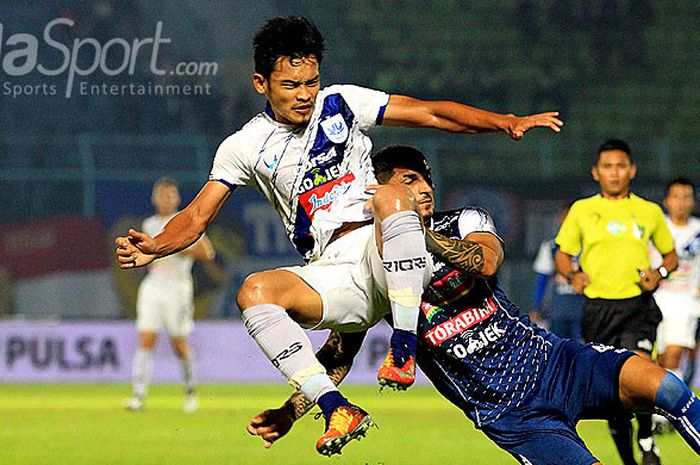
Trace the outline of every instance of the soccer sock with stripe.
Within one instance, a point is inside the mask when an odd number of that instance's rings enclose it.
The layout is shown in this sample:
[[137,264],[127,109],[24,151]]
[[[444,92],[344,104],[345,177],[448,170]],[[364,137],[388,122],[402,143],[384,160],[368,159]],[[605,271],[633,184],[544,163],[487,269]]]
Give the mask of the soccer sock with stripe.
[[299,389],[307,399],[317,403],[320,397],[327,393],[338,390],[326,373],[325,369],[318,361],[313,351],[311,343],[303,329],[294,321],[289,316],[283,307],[272,304],[259,304],[242,311],[242,318],[248,332],[275,367],[279,369],[292,386]]
[[196,389],[196,379],[195,370],[194,355],[191,347],[188,352],[180,359],[181,366],[185,388],[185,392],[188,394],[193,394]]
[[145,397],[149,386],[153,369],[153,354],[152,350],[140,348],[136,352],[133,360],[132,371],[132,383],[134,396],[141,398]]
[[662,379],[656,394],[655,404],[664,411],[676,430],[696,453],[700,456],[700,401],[684,383],[672,373],[667,373]]
[[419,214],[414,211],[401,211],[386,217],[381,223],[383,247],[383,264],[386,274],[386,279],[395,332],[390,341],[396,366],[403,366],[411,356],[415,357],[417,324],[427,256],[423,229]]

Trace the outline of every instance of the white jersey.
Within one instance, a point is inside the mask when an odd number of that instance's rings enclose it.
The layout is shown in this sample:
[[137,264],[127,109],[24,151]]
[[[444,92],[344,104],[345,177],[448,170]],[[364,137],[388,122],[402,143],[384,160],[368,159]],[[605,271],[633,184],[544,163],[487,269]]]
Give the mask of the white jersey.
[[[191,256],[182,253],[178,253],[154,261],[148,265],[148,272],[142,283],[157,287],[163,290],[171,290],[177,292],[185,292],[192,293],[193,283],[191,272],[194,260]],[[172,215],[164,217],[154,215],[145,219],[142,225],[142,231],[153,237],[162,232],[165,225],[175,214],[174,212]]]
[[670,274],[668,278],[660,282],[660,290],[667,292],[671,292],[687,294],[697,297],[700,284],[700,219],[691,216],[687,224],[683,226],[674,225],[667,216],[666,218],[667,224],[674,239],[675,249],[678,256],[679,265],[677,269]]
[[233,188],[240,185],[250,185],[259,190],[279,213],[292,243],[306,260],[314,260],[320,257],[332,234],[342,223],[369,220],[372,214],[363,208],[369,197],[364,186],[376,183],[371,164],[371,142],[365,132],[381,122],[389,97],[386,93],[350,85],[334,85],[319,91],[309,124],[305,126],[290,126],[275,121],[269,108],[252,119],[240,130],[224,140],[219,147],[214,159],[210,180],[217,180]]

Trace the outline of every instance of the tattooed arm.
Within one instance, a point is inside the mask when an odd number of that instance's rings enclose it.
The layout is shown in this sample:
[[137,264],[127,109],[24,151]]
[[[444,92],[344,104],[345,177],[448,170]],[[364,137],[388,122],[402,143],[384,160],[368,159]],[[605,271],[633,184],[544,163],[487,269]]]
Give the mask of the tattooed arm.
[[[251,435],[258,435],[263,439],[265,448],[271,447],[274,442],[286,434],[291,428],[296,420],[300,418],[316,404],[309,400],[299,391],[295,391],[281,408],[266,410],[252,419],[246,428]],[[342,333],[332,330],[326,342],[316,354],[319,361],[326,369],[331,380],[337,385],[341,383],[348,373],[365,337],[366,332],[352,333]]]
[[431,230],[427,230],[426,243],[428,251],[436,255],[460,271],[472,276],[486,278],[494,276],[504,259],[504,250],[500,239],[493,234],[486,232],[474,232],[469,234],[462,240],[448,238]]

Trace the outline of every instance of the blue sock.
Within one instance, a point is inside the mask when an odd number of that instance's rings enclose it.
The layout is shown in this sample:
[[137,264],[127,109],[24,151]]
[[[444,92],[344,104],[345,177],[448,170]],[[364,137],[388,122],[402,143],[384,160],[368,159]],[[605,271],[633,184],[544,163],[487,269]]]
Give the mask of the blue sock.
[[348,406],[352,405],[339,391],[335,390],[336,391],[331,391],[324,394],[317,400],[317,403],[321,409],[323,414],[327,420],[331,415],[338,407],[343,406]]
[[394,362],[397,367],[403,367],[412,355],[415,359],[417,347],[417,338],[416,334],[405,330],[398,329],[394,329],[391,339],[390,344],[394,358]]
[[700,401],[684,383],[677,377],[673,374],[669,372],[662,379],[656,394],[655,402],[656,406],[664,410],[676,430],[696,453],[700,456]]

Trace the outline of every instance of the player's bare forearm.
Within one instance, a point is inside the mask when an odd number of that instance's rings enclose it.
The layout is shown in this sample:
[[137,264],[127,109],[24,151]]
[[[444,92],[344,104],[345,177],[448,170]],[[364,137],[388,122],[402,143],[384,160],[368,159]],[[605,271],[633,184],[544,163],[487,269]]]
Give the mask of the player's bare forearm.
[[461,240],[449,238],[431,230],[427,230],[426,239],[426,245],[428,250],[462,272],[476,277],[487,278],[495,275],[504,258],[503,250],[498,239],[493,235],[486,233],[480,233],[477,237],[481,240],[469,240],[475,236],[471,234],[466,238]]
[[677,253],[676,253],[675,249],[668,253],[663,255],[663,265],[667,270],[670,273],[676,270],[679,264],[678,259]]
[[[320,363],[326,368],[328,376],[335,385],[339,385],[347,375],[352,367],[352,363],[360,348],[365,336],[366,332],[354,333],[341,333],[336,331],[332,331],[324,345],[320,348],[316,355]],[[299,419],[311,409],[315,404],[314,402],[309,400],[300,392],[296,390],[285,403],[284,407],[289,409],[294,414],[294,420]]]
[[584,271],[576,269],[573,262],[573,256],[570,255],[558,249],[555,254],[555,267],[558,272],[563,275],[577,293],[581,294],[590,283],[590,278]]
[[521,117],[510,114],[500,114],[449,101],[424,101],[401,95],[392,95],[386,109],[382,125],[394,126],[425,127],[451,132],[472,134],[502,131],[515,140],[521,139],[527,131],[535,127],[546,127],[555,132],[560,132],[563,122],[557,118],[558,112],[548,112]]
[[230,189],[221,183],[214,181],[209,181],[189,205],[170,220],[159,235],[154,238],[156,243],[156,255],[160,258],[183,250],[191,245],[201,237],[207,226],[211,223],[225,203],[231,193]]
[[555,267],[558,272],[562,275],[566,277],[571,275],[575,271],[573,264],[573,256],[569,255],[558,249],[555,253]]

